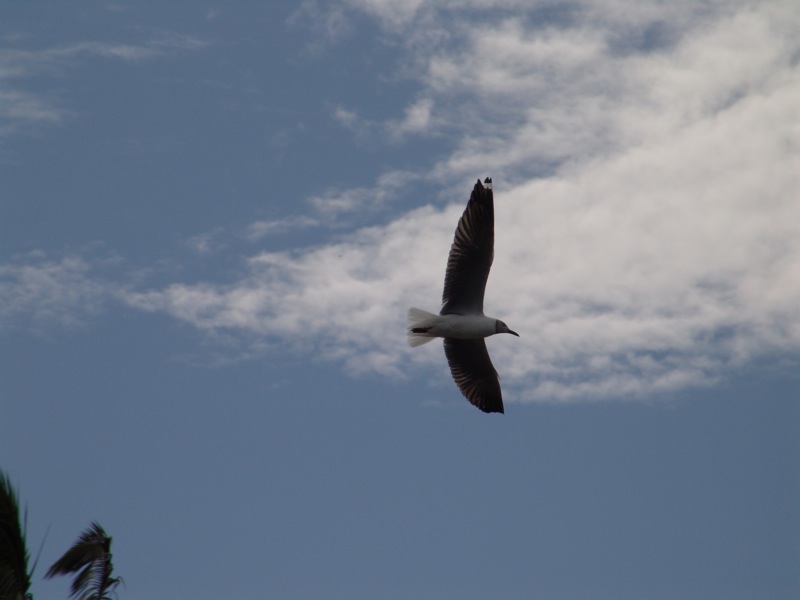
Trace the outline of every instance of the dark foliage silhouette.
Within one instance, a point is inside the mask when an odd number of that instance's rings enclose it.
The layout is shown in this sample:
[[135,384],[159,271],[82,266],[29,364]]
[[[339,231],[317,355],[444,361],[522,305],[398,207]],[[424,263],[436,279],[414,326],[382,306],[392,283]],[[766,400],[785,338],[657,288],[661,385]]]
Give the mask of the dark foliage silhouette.
[[4,472],[0,470],[0,600],[22,600],[30,598],[29,591],[31,580],[28,568],[29,555],[26,544],[24,528],[21,522],[18,500],[9,479]]
[[102,527],[94,521],[89,528],[84,531],[72,546],[64,555],[51,566],[45,577],[50,578],[56,575],[75,574],[71,588],[70,596],[82,600],[110,600],[111,596],[121,579],[112,576],[113,569],[112,556],[110,549],[112,538],[106,534]]

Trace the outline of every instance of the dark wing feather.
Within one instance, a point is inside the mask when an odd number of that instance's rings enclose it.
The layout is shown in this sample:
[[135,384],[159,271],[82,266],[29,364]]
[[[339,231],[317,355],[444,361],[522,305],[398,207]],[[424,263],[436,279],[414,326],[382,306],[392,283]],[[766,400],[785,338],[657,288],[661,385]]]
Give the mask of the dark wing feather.
[[444,338],[444,348],[453,379],[460,390],[471,403],[484,412],[489,413],[493,412],[504,413],[501,390],[498,375],[490,359],[484,339],[466,339]]
[[448,259],[440,314],[482,314],[485,288],[491,266],[493,261],[494,227],[493,194],[491,188],[486,188],[479,180],[475,185],[466,208],[458,223]]

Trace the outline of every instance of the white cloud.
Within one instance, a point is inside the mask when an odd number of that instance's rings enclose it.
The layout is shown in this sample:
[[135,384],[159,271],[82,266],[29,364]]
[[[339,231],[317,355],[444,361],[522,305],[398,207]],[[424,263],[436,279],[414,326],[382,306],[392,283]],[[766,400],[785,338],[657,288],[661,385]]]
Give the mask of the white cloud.
[[[633,150],[593,164],[573,175],[530,181],[511,190],[497,184],[497,257],[487,294],[487,311],[503,318],[524,336],[520,339],[491,340],[492,351],[513,399],[576,399],[646,394],[714,381],[724,371],[770,352],[795,353],[800,345],[800,207],[793,194],[799,182],[780,141],[763,120],[791,116],[795,109],[788,91],[765,105],[746,102],[722,120],[697,124],[657,151]],[[384,227],[368,228],[337,244],[299,252],[262,254],[251,258],[249,276],[231,285],[175,285],[131,297],[131,302],[143,309],[165,311],[204,330],[239,331],[281,346],[291,342],[345,363],[350,370],[399,375],[411,360],[421,366],[429,361],[445,369],[440,350],[404,348],[404,312],[410,304],[437,307],[447,250],[462,204],[439,210],[428,207],[413,211]],[[732,143],[747,131],[751,146],[741,154]]]
[[[800,109],[799,39],[792,32],[800,17],[789,3],[658,3],[603,3],[604,10],[574,6],[567,18],[544,25],[524,14],[525,3],[474,26],[477,2],[447,3],[441,13],[410,2],[396,9],[378,1],[357,4],[383,20],[403,40],[421,86],[404,117],[385,124],[408,132],[444,128],[455,144],[428,173],[389,172],[371,188],[331,190],[309,201],[323,220],[379,206],[406,193],[408,180],[436,181],[447,190],[448,207],[425,206],[401,215],[384,226],[364,228],[329,245],[252,256],[245,276],[231,283],[174,283],[161,288],[120,292],[125,302],[141,310],[165,312],[204,331],[234,333],[254,345],[278,348],[293,346],[345,364],[350,371],[402,376],[414,364],[415,377],[424,378],[426,365],[434,364],[448,386],[443,353],[433,345],[409,350],[405,345],[404,320],[408,305],[437,309],[446,258],[455,225],[476,177],[494,175],[497,222],[496,260],[487,291],[486,311],[506,321],[523,336],[488,341],[510,400],[568,400],[642,396],[713,382],[729,370],[773,353],[792,359],[800,349]],[[437,41],[433,52],[422,54],[415,38],[431,31]],[[272,223],[252,226],[252,236],[269,233]],[[662,31],[660,39],[647,41],[650,30]],[[337,118],[362,112],[358,106]]]
[[[456,147],[436,165],[434,177],[461,191],[460,203],[443,210],[424,208],[407,214],[384,227],[365,229],[342,242],[312,250],[254,256],[249,277],[231,286],[174,286],[139,297],[140,306],[166,311],[206,329],[229,328],[284,340],[300,340],[355,369],[401,374],[407,361],[445,363],[438,350],[403,348],[403,317],[408,304],[437,307],[449,240],[473,178],[491,173],[496,179],[497,257],[487,293],[487,308],[523,334],[521,340],[491,340],[492,350],[512,396],[518,399],[573,399],[646,394],[714,381],[725,370],[771,352],[796,353],[800,345],[800,103],[800,82],[795,61],[799,49],[779,5],[686,11],[662,26],[671,32],[664,44],[619,43],[663,17],[643,8],[631,16],[615,4],[596,26],[586,13],[574,13],[566,26],[540,26],[506,14],[475,28],[451,11],[451,30],[460,36],[418,62],[425,101],[414,100],[403,119],[387,126],[410,132],[437,125],[460,133]],[[314,202],[321,210],[347,211],[381,199],[373,190],[359,189],[327,194]],[[404,12],[386,16],[392,28],[445,27],[408,4]],[[374,2],[364,9],[380,16],[387,6]]]
[[529,353],[512,353],[506,344],[497,349],[520,378],[547,372],[522,395],[556,394],[563,397],[580,397],[585,389],[626,389],[643,394],[666,387],[711,379],[724,367],[736,366],[767,352],[798,352],[800,339],[800,209],[795,190],[800,189],[796,136],[792,147],[776,123],[797,120],[800,88],[794,85],[765,97],[748,98],[723,113],[684,128],[657,146],[637,146],[565,176],[530,182],[508,193],[505,212],[498,211],[498,263],[492,282],[515,281],[513,290],[502,284],[490,285],[489,296],[509,323],[524,322],[537,339]]
[[355,126],[359,119],[357,113],[354,111],[348,110],[342,107],[336,107],[334,111],[334,118],[345,127],[351,128]]
[[428,131],[431,122],[431,118],[434,102],[429,98],[424,98],[409,106],[406,110],[405,116],[403,120],[398,122],[391,122],[387,125],[392,138],[399,140],[408,134],[422,134]]
[[[431,256],[441,257],[446,253],[454,221],[458,216],[458,207],[443,212],[429,208],[419,209],[386,226],[364,229],[341,243],[300,252],[261,253],[249,259],[249,276],[230,285],[201,284],[197,285],[174,284],[164,289],[126,294],[127,302],[144,310],[167,312],[204,330],[239,331],[245,335],[265,338],[281,345],[311,346],[327,357],[345,361],[353,371],[376,370],[385,374],[398,374],[405,349],[403,322],[406,306],[413,298],[437,297],[441,274],[440,261],[430,261]],[[415,290],[421,286],[427,289],[417,297]]]

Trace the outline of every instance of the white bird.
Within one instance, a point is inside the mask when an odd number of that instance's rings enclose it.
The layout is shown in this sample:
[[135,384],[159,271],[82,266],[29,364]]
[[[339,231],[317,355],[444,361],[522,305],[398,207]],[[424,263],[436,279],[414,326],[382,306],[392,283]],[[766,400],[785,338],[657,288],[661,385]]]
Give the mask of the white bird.
[[484,412],[504,412],[499,378],[489,356],[484,338],[499,333],[507,333],[517,336],[504,322],[483,314],[484,291],[493,260],[494,226],[492,179],[487,177],[483,185],[478,179],[456,229],[447,264],[442,301],[443,305],[438,315],[416,308],[408,309],[408,341],[411,346],[419,346],[437,337],[444,338],[444,348],[453,379],[462,393],[471,403]]

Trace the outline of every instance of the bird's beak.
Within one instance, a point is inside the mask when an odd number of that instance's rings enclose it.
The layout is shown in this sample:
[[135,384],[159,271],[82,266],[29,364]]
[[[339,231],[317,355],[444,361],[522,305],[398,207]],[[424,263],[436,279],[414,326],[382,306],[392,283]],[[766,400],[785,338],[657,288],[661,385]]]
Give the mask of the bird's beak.
[[518,333],[509,329],[508,329],[507,333],[511,334],[515,336],[520,337]]

